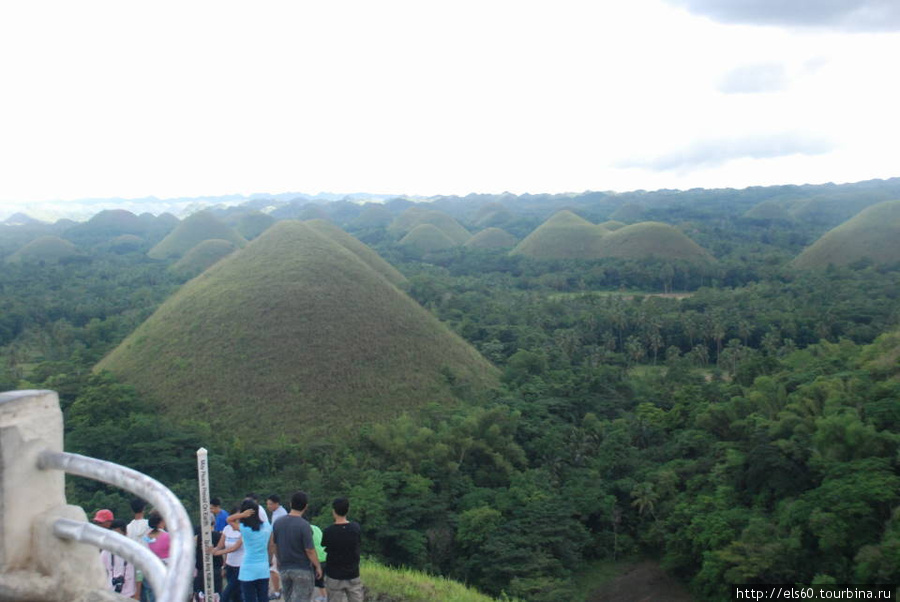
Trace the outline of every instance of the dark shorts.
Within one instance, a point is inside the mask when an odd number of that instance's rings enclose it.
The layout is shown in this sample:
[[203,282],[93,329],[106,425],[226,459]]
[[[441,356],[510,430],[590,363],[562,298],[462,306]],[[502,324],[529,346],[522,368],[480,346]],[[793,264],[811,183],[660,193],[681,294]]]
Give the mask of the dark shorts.
[[325,576],[324,576],[326,564],[324,561],[320,563],[322,570],[323,575],[321,579],[315,579],[315,588],[325,588]]

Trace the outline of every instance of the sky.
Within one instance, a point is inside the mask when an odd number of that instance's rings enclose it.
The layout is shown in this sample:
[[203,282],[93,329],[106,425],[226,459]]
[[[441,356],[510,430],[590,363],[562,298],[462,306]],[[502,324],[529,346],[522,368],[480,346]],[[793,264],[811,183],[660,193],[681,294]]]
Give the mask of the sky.
[[594,0],[430,0],[149,2],[39,0],[0,3],[0,212],[88,198],[196,197],[231,194],[316,192],[427,195],[512,192],[517,194],[843,182],[900,176],[895,146],[900,137],[900,85],[896,78],[896,59],[900,54],[900,2],[893,0],[631,0],[618,2]]

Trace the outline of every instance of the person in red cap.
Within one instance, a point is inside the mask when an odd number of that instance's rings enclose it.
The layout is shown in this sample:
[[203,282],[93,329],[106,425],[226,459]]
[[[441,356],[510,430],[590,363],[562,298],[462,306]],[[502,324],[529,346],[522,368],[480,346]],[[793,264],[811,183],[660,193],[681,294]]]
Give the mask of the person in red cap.
[[107,509],[101,509],[96,512],[92,522],[99,526],[104,528],[109,529],[114,519],[113,512]]

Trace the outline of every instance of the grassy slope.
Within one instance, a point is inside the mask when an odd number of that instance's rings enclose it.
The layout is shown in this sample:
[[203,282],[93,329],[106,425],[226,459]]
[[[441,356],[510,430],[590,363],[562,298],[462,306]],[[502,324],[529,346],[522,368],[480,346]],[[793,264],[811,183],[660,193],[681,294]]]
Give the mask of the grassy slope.
[[282,435],[292,440],[350,429],[363,423],[382,421],[430,402],[452,403],[456,400],[444,374],[451,373],[460,384],[478,390],[496,385],[499,372],[476,351],[424,309],[345,248],[300,222],[280,222],[239,252],[234,253],[185,285],[96,367],[108,369],[153,398],[176,417],[201,420],[250,440],[271,439]]
[[831,230],[802,252],[792,263],[796,267],[805,269],[826,267],[831,263],[843,265],[868,257],[879,263],[891,263],[900,261],[900,201],[888,201],[867,208],[851,219]]
[[72,243],[55,236],[49,235],[47,236],[42,236],[28,243],[11,256],[7,258],[7,262],[28,261],[37,261],[56,262],[63,258],[72,256],[77,254],[77,247]]
[[409,233],[400,240],[399,244],[415,254],[422,255],[458,246],[456,242],[436,226],[429,224],[421,224],[412,229]]
[[457,245],[465,243],[472,235],[451,216],[440,211],[426,209],[422,207],[410,207],[394,220],[388,229],[396,234],[409,233],[417,227],[424,224],[431,224],[440,230]]
[[451,216],[440,211],[432,210],[424,213],[417,218],[417,225],[426,224],[430,224],[435,226],[441,230],[457,244],[464,244],[472,235],[458,222]]
[[629,259],[643,259],[653,256],[664,258],[700,262],[714,261],[713,256],[676,228],[670,225],[657,222],[643,222],[619,229],[607,235],[600,244],[601,256]]
[[148,252],[148,256],[155,259],[163,259],[182,256],[199,243],[211,239],[220,239],[229,241],[238,246],[242,246],[247,242],[244,238],[208,211],[203,211],[190,216],[178,224],[176,228]]
[[471,248],[490,249],[513,248],[518,242],[515,236],[499,228],[492,227],[481,231],[476,234],[463,245]]
[[562,210],[553,215],[518,244],[510,254],[521,254],[539,259],[568,259],[572,258],[591,259],[599,257],[600,241],[608,233],[606,229],[595,225],[567,210]]
[[236,231],[247,240],[251,240],[257,237],[276,222],[275,218],[259,211],[252,211],[240,217],[235,225]]
[[603,222],[599,225],[610,231],[614,231],[622,228],[626,226],[626,224],[622,222],[613,220],[608,220],[610,221]]
[[331,222],[323,220],[312,220],[304,223],[311,228],[333,240],[356,255],[365,263],[392,283],[398,285],[406,281],[405,277],[395,268],[369,247]]
[[391,222],[387,229],[396,235],[402,235],[412,230],[415,226],[419,224],[419,218],[429,211],[423,207],[417,206],[413,206],[406,209]]
[[444,578],[432,576],[414,570],[389,568],[364,559],[360,567],[360,577],[371,597],[401,602],[491,602],[493,598],[466,587],[461,583]]
[[189,277],[196,276],[235,250],[236,246],[230,241],[219,239],[212,239],[201,242],[189,251],[170,268],[173,272]]

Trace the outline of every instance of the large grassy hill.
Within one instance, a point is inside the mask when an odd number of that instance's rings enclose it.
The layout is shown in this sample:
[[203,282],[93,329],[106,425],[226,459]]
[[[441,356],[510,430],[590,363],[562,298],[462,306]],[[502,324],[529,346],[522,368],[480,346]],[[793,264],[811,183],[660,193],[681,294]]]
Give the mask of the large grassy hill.
[[182,256],[199,243],[207,240],[216,239],[227,240],[238,246],[242,246],[247,242],[244,238],[209,211],[202,211],[192,215],[180,222],[176,228],[149,251],[148,256],[155,259],[177,258]]
[[567,210],[561,210],[553,215],[525,238],[512,250],[510,254],[520,254],[539,259],[594,259],[600,257],[600,241],[608,232],[605,228],[598,226]]
[[394,284],[401,284],[407,280],[401,273],[372,249],[333,223],[323,220],[310,220],[305,224],[336,242],[359,257],[363,262]]
[[792,263],[796,267],[805,269],[812,268],[824,268],[830,264],[846,265],[867,257],[878,263],[890,264],[900,261],[900,200],[880,203],[865,209],[851,219],[829,231],[801,253]]
[[711,254],[672,225],[656,222],[641,222],[614,231],[605,236],[599,245],[601,257],[613,257],[625,259],[645,259],[653,257],[694,262],[709,262],[714,260]]
[[255,441],[283,436],[290,440],[347,432],[362,424],[386,420],[432,402],[455,404],[459,391],[480,391],[497,385],[498,371],[472,347],[349,250],[302,222],[279,222],[256,239],[182,287],[95,368],[109,370],[157,402],[171,415],[209,422],[215,430]]

